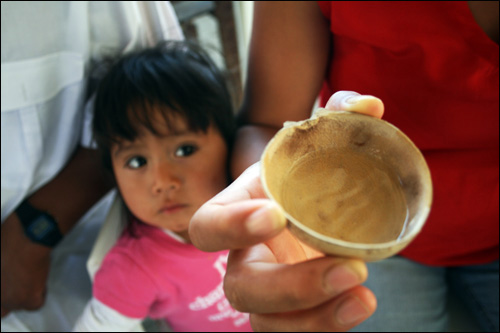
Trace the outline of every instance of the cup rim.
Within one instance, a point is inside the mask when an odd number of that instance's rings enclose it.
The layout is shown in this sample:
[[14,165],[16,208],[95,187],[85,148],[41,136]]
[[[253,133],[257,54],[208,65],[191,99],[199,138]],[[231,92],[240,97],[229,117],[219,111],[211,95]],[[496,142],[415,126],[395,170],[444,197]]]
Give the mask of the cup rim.
[[[348,111],[333,111],[321,108],[314,112],[312,118],[296,122],[285,122],[284,125],[267,144],[260,158],[260,176],[262,185],[265,193],[281,210],[288,221],[308,235],[316,239],[326,243],[347,248],[366,251],[384,249],[410,242],[422,229],[430,213],[433,196],[433,191],[432,180],[430,176],[430,171],[426,162],[425,158],[419,149],[406,134],[394,125],[382,119],[359,113]],[[353,115],[363,115],[367,121],[381,122],[385,126],[389,126],[405,139],[406,143],[410,144],[420,156],[426,169],[427,186],[424,189],[423,200],[423,205],[411,220],[412,225],[412,229],[401,238],[379,243],[362,243],[347,241],[325,235],[307,226],[299,221],[286,211],[270,191],[267,183],[263,160],[279,133],[283,131],[287,131],[291,127],[311,122],[324,115],[336,116]]]

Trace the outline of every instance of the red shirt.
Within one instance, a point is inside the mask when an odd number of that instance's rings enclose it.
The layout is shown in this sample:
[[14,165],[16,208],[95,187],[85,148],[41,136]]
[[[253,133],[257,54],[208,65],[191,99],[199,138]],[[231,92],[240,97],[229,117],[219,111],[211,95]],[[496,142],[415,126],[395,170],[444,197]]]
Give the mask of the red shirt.
[[489,38],[475,21],[466,2],[411,1],[391,2],[337,1],[333,2],[319,1],[320,8],[329,21],[333,36],[332,61],[321,96],[323,105],[333,92],[340,90],[351,90],[380,97],[385,105],[384,119],[402,129],[422,151],[430,168],[434,189],[434,197],[430,215],[421,233],[401,254],[424,264],[448,266],[483,263],[498,259],[499,249],[499,46]]

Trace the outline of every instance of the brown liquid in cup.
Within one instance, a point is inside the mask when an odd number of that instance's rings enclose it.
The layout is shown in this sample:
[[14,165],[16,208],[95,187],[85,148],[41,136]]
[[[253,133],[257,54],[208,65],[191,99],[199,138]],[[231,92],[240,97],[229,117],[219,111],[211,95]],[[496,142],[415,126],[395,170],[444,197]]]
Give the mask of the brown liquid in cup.
[[397,240],[404,230],[407,219],[408,211],[404,193],[401,188],[398,176],[387,167],[383,162],[372,156],[348,150],[329,149],[311,152],[301,157],[291,168],[289,174],[285,176],[281,193],[283,208],[296,219],[317,232],[341,240],[360,243],[379,243]]

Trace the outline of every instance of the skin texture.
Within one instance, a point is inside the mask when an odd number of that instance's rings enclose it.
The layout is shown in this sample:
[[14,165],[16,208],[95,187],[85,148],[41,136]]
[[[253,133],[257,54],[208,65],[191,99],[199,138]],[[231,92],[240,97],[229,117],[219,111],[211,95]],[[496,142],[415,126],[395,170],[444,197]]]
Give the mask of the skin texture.
[[[33,310],[37,309],[43,305],[46,293],[46,284],[49,271],[51,249],[32,242],[25,236],[17,215],[13,213],[2,223],[1,240],[1,287],[2,317],[14,310],[20,309]],[[57,221],[62,233],[66,234],[74,226],[81,216],[111,188],[113,184],[112,180],[102,169],[100,158],[96,151],[82,148],[78,148],[72,158],[61,172],[52,180],[36,192],[29,198],[29,202],[36,208],[49,212]]]
[[[376,299],[371,291],[360,285],[367,277],[366,265],[361,261],[323,256],[298,241],[284,228],[286,221],[279,208],[265,197],[260,179],[260,165],[256,163],[250,167],[226,189],[208,202],[195,214],[190,225],[190,232],[192,243],[204,251],[215,251],[227,248],[231,249],[224,286],[226,296],[235,309],[251,313],[251,321],[253,329],[258,331],[275,330],[341,331],[350,329],[370,316],[376,310]],[[383,103],[373,96],[362,96],[353,92],[339,92],[333,96],[327,107],[333,110],[341,109],[361,112],[380,117],[383,113]]]
[[[260,181],[258,164],[246,169],[258,160],[266,144],[286,120],[301,120],[309,117],[328,63],[330,45],[328,25],[315,2],[256,2],[250,52],[248,77],[244,103],[239,115],[240,127],[234,149],[231,169],[235,182],[201,208],[192,219],[189,230],[192,242],[202,250],[211,251],[231,248],[224,288],[228,299],[237,310],[250,312],[252,327],[256,330],[280,330],[341,331],[348,330],[367,318],[376,310],[376,299],[371,291],[360,285],[367,277],[366,265],[360,261],[321,256],[301,244],[284,229],[286,221],[280,211],[264,195]],[[328,107],[334,109],[346,109],[365,113],[380,117],[384,111],[381,101],[373,97],[347,92],[336,95]]]
[[[134,215],[143,222],[150,225],[172,231],[189,241],[187,230],[191,217],[201,205],[220,191],[227,185],[226,167],[227,163],[227,148],[223,138],[213,126],[208,128],[207,133],[190,131],[185,120],[177,116],[172,118],[172,125],[176,132],[159,131],[161,135],[157,136],[148,131],[144,130],[136,140],[132,142],[124,141],[112,147],[111,152],[112,164],[117,184],[121,194],[127,206]],[[168,127],[160,125],[166,121],[160,115],[156,121],[159,129]]]

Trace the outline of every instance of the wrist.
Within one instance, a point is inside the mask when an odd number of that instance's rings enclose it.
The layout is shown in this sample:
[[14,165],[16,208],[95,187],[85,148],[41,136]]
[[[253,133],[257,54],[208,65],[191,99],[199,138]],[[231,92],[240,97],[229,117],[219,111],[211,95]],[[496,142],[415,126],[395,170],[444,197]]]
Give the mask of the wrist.
[[274,136],[279,129],[270,126],[254,125],[246,125],[238,130],[235,143],[233,149],[231,164],[231,174],[234,180],[245,170],[251,165],[260,160],[261,155],[270,139]]
[[36,208],[26,199],[17,207],[15,212],[20,222],[25,236],[33,242],[46,247],[53,248],[62,240],[63,236],[55,218],[47,212]]
[[76,224],[87,211],[113,187],[112,179],[102,168],[98,152],[91,150],[79,147],[64,169],[53,179],[35,192],[29,197],[29,201],[33,207],[46,212],[52,216],[56,220],[60,230],[63,235],[67,234]]

